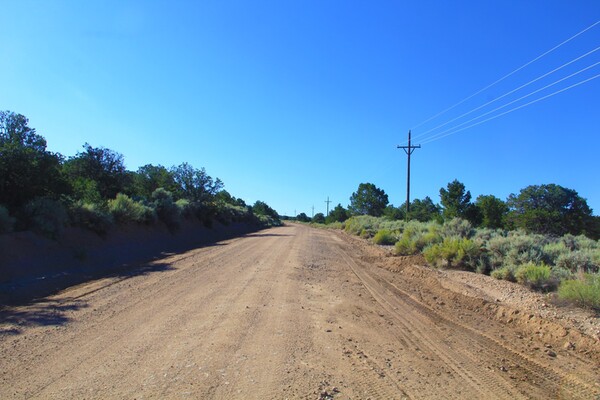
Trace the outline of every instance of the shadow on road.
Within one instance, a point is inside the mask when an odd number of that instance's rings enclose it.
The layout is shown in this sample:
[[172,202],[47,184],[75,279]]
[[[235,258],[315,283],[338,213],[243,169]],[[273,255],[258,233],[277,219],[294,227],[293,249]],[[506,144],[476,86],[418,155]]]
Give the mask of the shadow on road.
[[[198,248],[227,245],[221,241],[238,237],[243,237],[258,231],[258,227],[240,224],[236,226],[222,227],[218,229],[202,229],[171,235],[162,234],[154,236],[148,235],[142,240],[135,237],[113,243],[100,241],[96,247],[87,247],[85,258],[69,257],[66,250],[60,254],[62,262],[58,263],[51,257],[35,256],[36,248],[23,249],[32,253],[29,263],[31,272],[6,280],[0,279],[0,324],[3,320],[4,311],[12,306],[43,304],[43,298],[71,286],[97,279],[111,277],[128,277],[164,271],[171,267],[166,264],[160,264],[160,260],[166,257]],[[4,265],[4,269],[12,267],[9,265]],[[67,250],[72,253],[73,249]]]
[[70,282],[75,284],[100,278],[113,278],[103,285],[76,296],[57,299],[49,297],[26,300],[8,305],[0,306],[0,337],[16,335],[22,333],[23,328],[39,326],[64,326],[70,321],[69,313],[88,307],[88,303],[83,297],[132,277],[173,270],[171,264],[151,262],[132,267],[128,265],[123,265],[115,269],[109,274],[88,275],[82,276],[63,274],[63,281],[53,283],[68,287]]

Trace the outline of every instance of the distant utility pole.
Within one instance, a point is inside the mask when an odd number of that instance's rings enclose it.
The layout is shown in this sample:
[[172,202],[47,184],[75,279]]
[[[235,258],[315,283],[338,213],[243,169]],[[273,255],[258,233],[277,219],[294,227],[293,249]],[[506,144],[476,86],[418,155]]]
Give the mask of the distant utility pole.
[[326,217],[328,216],[329,212],[329,204],[332,202],[329,200],[329,196],[328,196],[326,201],[325,201],[327,204],[327,212]]
[[312,214],[311,218],[314,218],[314,204],[312,207]]
[[421,148],[421,145],[413,146],[411,144],[411,132],[409,129],[408,136],[408,146],[397,146],[397,148],[401,148],[404,150],[408,157],[407,180],[407,189],[406,212],[406,219],[408,220],[409,211],[410,207],[410,163],[411,155],[414,149]]

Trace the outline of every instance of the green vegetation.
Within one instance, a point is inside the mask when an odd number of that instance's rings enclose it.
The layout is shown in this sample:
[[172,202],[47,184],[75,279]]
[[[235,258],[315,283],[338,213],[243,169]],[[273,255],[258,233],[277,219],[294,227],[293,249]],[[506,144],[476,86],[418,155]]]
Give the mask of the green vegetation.
[[475,261],[481,250],[479,246],[473,241],[466,238],[452,237],[450,238],[445,238],[442,243],[434,244],[427,247],[423,250],[423,254],[428,263],[436,267],[456,268],[474,270]]
[[600,274],[585,274],[580,280],[567,280],[562,282],[558,290],[559,297],[565,300],[571,301],[576,303],[583,307],[592,308],[600,311]]
[[380,230],[374,235],[373,240],[374,243],[380,245],[393,245],[397,242],[397,237],[390,230],[386,229],[381,229],[383,230]]
[[584,199],[579,196],[576,191],[553,184],[547,185],[533,185],[521,190],[518,195],[510,194],[507,203],[510,210],[507,216],[508,227],[522,229],[528,232],[532,232],[559,236],[569,233],[574,235],[585,234],[597,239],[599,232],[594,232],[594,221],[591,210]]
[[543,290],[548,290],[552,289],[554,284],[551,279],[551,268],[543,263],[538,265],[530,262],[519,267],[515,273],[515,277],[518,282],[534,289]]
[[350,212],[355,215],[360,215],[381,216],[389,202],[388,197],[382,189],[378,188],[373,183],[361,183],[359,186],[357,191],[351,195],[349,208]]
[[266,225],[280,224],[279,215],[265,203],[259,201],[252,207],[248,207],[243,200],[237,199],[224,190],[222,182],[209,176],[204,168],[198,169],[186,163],[169,168],[159,165],[144,165],[134,172],[126,169],[123,156],[117,152],[103,147],[94,147],[85,142],[82,151],[69,158],[47,151],[45,139],[30,128],[26,117],[9,111],[0,111],[0,233],[23,230],[32,230],[52,238],[57,238],[67,226],[73,226],[88,229],[103,235],[114,225],[136,223],[149,224],[162,223],[170,229],[177,229],[184,220],[198,220],[210,227],[214,220],[222,223],[241,222]]
[[522,230],[510,231],[486,228],[476,228],[467,220],[456,218],[444,222],[394,221],[387,218],[363,215],[352,217],[345,222],[343,229],[350,234],[370,238],[377,244],[390,244],[395,238],[394,253],[398,255],[410,255],[422,253],[429,264],[437,268],[455,268],[487,274],[497,279],[502,279],[523,284],[535,290],[548,291],[555,290],[561,282],[576,282],[566,284],[565,288],[559,290],[559,296],[572,301],[576,296],[584,296],[584,300],[576,300],[581,304],[592,304],[594,296],[599,296],[597,282],[590,280],[589,276],[598,276],[600,269],[600,242],[582,235],[576,236],[569,234],[560,237],[549,235],[527,233]]

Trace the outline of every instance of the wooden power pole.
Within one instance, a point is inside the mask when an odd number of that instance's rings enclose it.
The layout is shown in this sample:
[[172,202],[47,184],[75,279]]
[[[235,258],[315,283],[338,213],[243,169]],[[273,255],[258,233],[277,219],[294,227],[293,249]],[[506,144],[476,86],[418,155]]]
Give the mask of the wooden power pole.
[[408,146],[397,146],[397,148],[402,148],[406,153],[408,158],[407,179],[407,189],[406,212],[406,219],[408,220],[409,211],[410,207],[410,161],[412,152],[417,148],[421,148],[421,145],[411,146],[411,132],[409,129],[408,136]]
[[329,196],[328,196],[326,201],[325,201],[327,204],[327,210],[326,217],[328,216],[329,212],[329,204],[332,202],[329,200]]

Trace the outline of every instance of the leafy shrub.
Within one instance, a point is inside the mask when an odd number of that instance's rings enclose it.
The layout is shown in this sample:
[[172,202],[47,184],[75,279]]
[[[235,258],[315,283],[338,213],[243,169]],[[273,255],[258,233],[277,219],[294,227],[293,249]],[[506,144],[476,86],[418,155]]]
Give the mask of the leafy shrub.
[[574,272],[580,271],[585,272],[597,272],[600,266],[594,260],[594,253],[589,250],[576,250],[578,251],[566,252],[558,256],[555,265],[558,267]]
[[27,228],[51,238],[57,238],[62,232],[68,221],[68,215],[64,206],[58,201],[47,198],[36,198],[28,203],[24,208],[23,213],[23,218],[26,230]]
[[600,249],[600,245],[599,241],[591,239],[583,235],[574,236],[569,234],[561,237],[561,241],[564,242],[567,247],[572,250],[589,250]]
[[411,221],[407,223],[399,241],[395,244],[395,253],[398,255],[411,255],[416,254],[421,251],[427,246],[431,244],[437,243],[442,239],[438,232],[440,229],[440,225],[436,223],[423,223],[415,221]]
[[14,218],[10,216],[8,211],[4,206],[0,205],[0,234],[10,232],[12,231],[16,220]]
[[495,279],[511,281],[512,282],[516,282],[515,271],[515,267],[513,266],[505,266],[500,268],[499,268],[492,271],[490,275]]
[[551,276],[551,268],[544,264],[527,263],[527,264],[520,266],[516,271],[515,275],[517,282],[525,285],[533,289],[540,290],[540,289],[549,290],[555,286],[555,283]]
[[559,287],[558,292],[559,298],[570,301],[572,301],[583,307],[587,307],[596,309],[600,309],[600,274],[586,274],[579,280],[569,280],[563,281]]
[[557,282],[561,282],[567,280],[574,279],[575,275],[569,270],[555,266],[551,266],[551,275],[555,280]]
[[477,240],[483,243],[485,243],[489,241],[494,238],[504,236],[504,232],[502,230],[486,228],[478,228],[480,229],[476,229],[472,237],[473,240]]
[[173,200],[173,197],[171,193],[163,188],[157,188],[152,194],[151,196],[156,214],[159,220],[163,222],[171,229],[177,228],[180,224],[181,220],[181,210]]
[[472,225],[469,221],[459,218],[453,218],[452,220],[445,222],[442,226],[440,230],[440,234],[445,238],[456,237],[464,238],[468,238],[472,237],[475,232]]
[[195,204],[186,199],[180,199],[175,202],[175,203],[178,208],[179,208],[180,212],[181,215],[186,218],[192,218],[195,214]]
[[445,238],[442,243],[431,245],[424,249],[423,253],[427,262],[436,267],[461,268],[474,270],[475,266],[475,262],[480,252],[480,248],[476,243],[469,239],[463,238]]
[[382,229],[377,232],[374,237],[373,240],[374,243],[380,245],[393,245],[397,240],[396,236],[389,230],[385,229]]
[[378,223],[378,218],[364,215],[365,216],[354,216],[346,221],[345,230],[348,233],[356,235],[360,235],[364,230],[371,230],[375,228]]
[[155,221],[156,217],[155,210],[139,202],[133,200],[126,195],[119,193],[114,200],[109,200],[108,205],[109,211],[115,220],[120,223],[136,222],[137,223],[150,223]]
[[217,208],[217,220],[223,224],[227,225],[233,222],[246,222],[251,223],[257,221],[256,218],[250,211],[247,207],[239,206],[227,203],[220,203]]
[[417,242],[408,235],[403,234],[399,241],[395,243],[394,253],[398,255],[412,255],[416,254],[421,250],[417,248]]
[[401,221],[395,220],[393,221],[383,218],[378,220],[377,227],[380,229],[387,229],[391,231],[396,231],[400,232],[404,230],[407,223],[405,221]]
[[368,228],[363,228],[361,232],[360,233],[360,237],[366,239],[372,238],[374,236],[375,232],[372,228],[366,229]]
[[265,227],[281,226],[282,222],[278,219],[274,218],[273,216],[267,215],[258,215],[257,217],[260,224]]
[[548,263],[547,255],[544,251],[544,246],[549,243],[549,238],[542,235],[529,235],[518,231],[516,232],[511,232],[506,236],[497,236],[492,238],[484,245],[488,253],[489,259],[492,269],[496,269],[508,265],[520,265],[532,262],[538,264],[544,262]]
[[81,201],[77,201],[69,207],[69,215],[72,225],[91,230],[99,234],[103,234],[107,232],[113,223],[111,215],[100,206],[96,204],[88,203]]
[[569,246],[568,248],[564,241],[560,240],[556,240],[558,241],[551,242],[543,246],[543,251],[547,259],[550,263],[555,264],[557,259],[562,255],[568,254],[573,251]]

